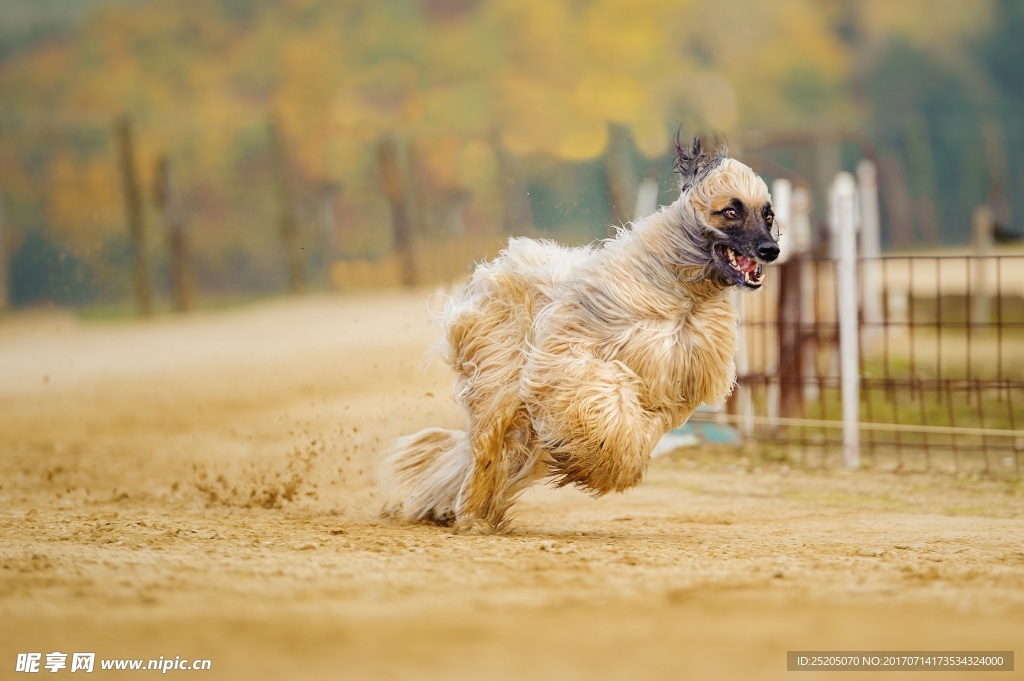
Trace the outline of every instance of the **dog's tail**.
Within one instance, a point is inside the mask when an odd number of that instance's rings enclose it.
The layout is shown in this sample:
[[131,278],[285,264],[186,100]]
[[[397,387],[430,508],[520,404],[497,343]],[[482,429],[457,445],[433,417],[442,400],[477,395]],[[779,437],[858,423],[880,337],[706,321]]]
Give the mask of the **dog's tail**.
[[426,520],[441,525],[450,525],[455,521],[461,493],[472,471],[472,455],[468,435],[465,431],[430,428],[399,439],[393,445],[385,462],[386,501],[382,511],[382,516],[415,522]]

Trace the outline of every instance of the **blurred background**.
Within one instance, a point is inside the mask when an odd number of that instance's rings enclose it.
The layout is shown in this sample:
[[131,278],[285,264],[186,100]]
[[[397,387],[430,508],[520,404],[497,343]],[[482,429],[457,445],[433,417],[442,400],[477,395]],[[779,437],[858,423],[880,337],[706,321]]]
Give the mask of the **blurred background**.
[[671,141],[675,132],[717,134],[769,180],[784,178],[812,192],[815,248],[824,248],[827,186],[837,172],[868,158],[878,166],[882,247],[888,253],[968,244],[975,205],[990,205],[999,233],[1014,235],[1024,212],[1024,3],[1008,0],[783,0],[771,3],[715,0],[540,2],[532,0],[210,0],[197,4],[162,0],[0,0],[0,306],[18,308],[48,304],[153,313],[299,291],[430,284],[458,279],[515,233],[585,244],[635,216],[638,187],[653,177],[661,204],[675,199]]

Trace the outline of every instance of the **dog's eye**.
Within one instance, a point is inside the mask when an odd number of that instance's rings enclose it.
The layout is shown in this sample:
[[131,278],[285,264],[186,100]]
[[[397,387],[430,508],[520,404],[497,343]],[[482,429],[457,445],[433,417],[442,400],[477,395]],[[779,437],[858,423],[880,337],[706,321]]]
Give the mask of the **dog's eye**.
[[727,208],[723,213],[724,217],[731,220],[739,218],[739,214],[737,210],[733,208]]
[[765,214],[765,220],[768,225],[769,225],[773,224],[774,220],[774,214],[770,212],[769,212]]

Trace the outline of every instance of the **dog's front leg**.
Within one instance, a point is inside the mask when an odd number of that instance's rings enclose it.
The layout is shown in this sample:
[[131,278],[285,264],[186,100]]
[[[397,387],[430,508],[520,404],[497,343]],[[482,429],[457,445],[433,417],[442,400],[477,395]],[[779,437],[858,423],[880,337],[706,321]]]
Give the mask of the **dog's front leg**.
[[639,484],[649,464],[651,451],[665,429],[661,414],[646,408],[646,388],[635,372],[620,361],[607,361],[593,357],[570,357],[567,362],[553,353],[526,369],[523,380],[531,416],[540,444],[551,456],[550,471],[557,485],[573,484],[597,496],[613,491],[622,491]]

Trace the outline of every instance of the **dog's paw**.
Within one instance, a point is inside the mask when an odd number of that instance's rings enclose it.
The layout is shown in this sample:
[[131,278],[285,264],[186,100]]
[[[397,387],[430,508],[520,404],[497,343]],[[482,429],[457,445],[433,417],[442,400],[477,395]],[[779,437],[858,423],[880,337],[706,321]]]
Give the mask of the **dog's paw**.
[[467,518],[456,521],[452,526],[454,534],[469,535],[491,535],[496,534],[496,528],[485,520],[479,519],[471,519]]

